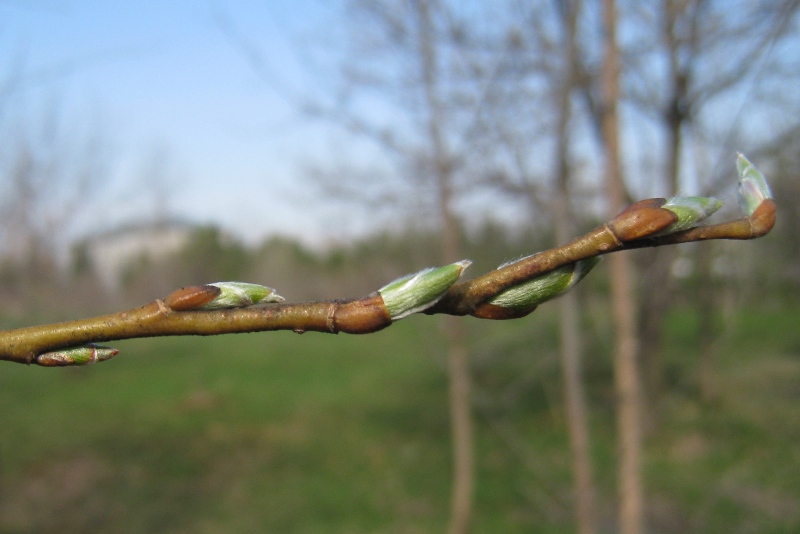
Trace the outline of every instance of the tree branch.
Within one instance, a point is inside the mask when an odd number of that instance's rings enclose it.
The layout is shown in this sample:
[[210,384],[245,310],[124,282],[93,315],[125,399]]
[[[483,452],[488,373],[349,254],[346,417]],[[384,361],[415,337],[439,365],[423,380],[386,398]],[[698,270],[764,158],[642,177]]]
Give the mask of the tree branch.
[[[80,349],[92,351],[90,356],[83,358],[68,356],[73,347],[99,342],[145,337],[188,335],[209,335],[278,330],[363,334],[381,330],[407,314],[391,313],[387,301],[400,291],[420,291],[408,285],[422,276],[443,276],[423,271],[409,280],[405,286],[395,282],[364,298],[323,302],[256,304],[249,300],[237,308],[203,310],[220,292],[216,286],[196,286],[179,289],[164,299],[159,299],[138,308],[108,315],[53,324],[0,331],[0,360],[39,365],[67,365],[89,363],[113,356],[117,352],[110,349],[107,356],[98,358],[94,347]],[[630,206],[613,219],[566,244],[519,260],[471,280],[454,283],[469,262],[460,262],[447,267],[445,275],[453,277],[437,295],[428,297],[428,307],[413,304],[414,310],[429,314],[469,315],[486,319],[510,319],[522,317],[533,311],[538,304],[562,292],[565,288],[527,305],[518,307],[494,304],[493,300],[505,291],[569,265],[598,256],[619,251],[715,239],[753,239],[767,234],[775,224],[776,208],[765,185],[766,194],[747,217],[710,226],[699,226],[681,231],[674,231],[682,221],[682,212],[664,199],[648,199]],[[274,295],[272,302],[283,299]]]

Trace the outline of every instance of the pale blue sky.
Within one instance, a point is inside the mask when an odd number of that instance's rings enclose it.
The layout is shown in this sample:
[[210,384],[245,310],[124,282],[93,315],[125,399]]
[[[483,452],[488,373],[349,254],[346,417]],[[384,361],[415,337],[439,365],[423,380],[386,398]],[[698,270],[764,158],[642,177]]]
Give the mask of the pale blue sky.
[[[55,106],[64,117],[63,126],[76,129],[76,137],[92,130],[102,133],[109,159],[108,187],[100,187],[92,194],[100,203],[94,209],[103,216],[86,219],[111,225],[152,216],[162,207],[155,199],[160,191],[166,192],[168,213],[202,222],[213,221],[252,241],[273,233],[291,234],[316,243],[345,238],[362,227],[364,212],[329,203],[311,188],[303,173],[312,164],[369,155],[338,130],[305,117],[280,94],[326,96],[319,74],[328,65],[317,56],[309,62],[297,49],[332,55],[343,42],[333,11],[339,2],[320,0],[204,0],[119,0],[0,0],[0,96],[9,79],[25,81],[0,103],[0,128],[36,121],[35,117]],[[221,27],[220,19],[228,22],[268,60],[267,70],[257,73]],[[722,131],[728,131],[727,121],[752,123],[742,110],[745,97],[719,114]],[[161,155],[161,172],[149,173]]]
[[101,188],[97,193],[115,207],[107,219],[112,223],[155,212],[153,194],[136,193],[136,185],[159,153],[165,154],[165,191],[169,194],[168,209],[175,214],[198,220],[218,222],[251,240],[272,232],[303,234],[317,241],[323,232],[334,238],[348,230],[330,225],[332,215],[306,224],[299,222],[316,199],[307,194],[308,187],[302,181],[302,159],[315,152],[308,147],[324,142],[323,128],[304,119],[260,77],[220,28],[220,16],[231,23],[267,57],[279,83],[299,83],[295,56],[290,50],[292,41],[312,31],[326,15],[315,0],[277,1],[198,2],[173,0],[107,1],[101,0],[0,2],[0,72],[22,72],[26,83],[13,94],[12,109],[4,114],[23,117],[56,102],[68,126],[78,123],[99,127],[110,148],[111,188]]

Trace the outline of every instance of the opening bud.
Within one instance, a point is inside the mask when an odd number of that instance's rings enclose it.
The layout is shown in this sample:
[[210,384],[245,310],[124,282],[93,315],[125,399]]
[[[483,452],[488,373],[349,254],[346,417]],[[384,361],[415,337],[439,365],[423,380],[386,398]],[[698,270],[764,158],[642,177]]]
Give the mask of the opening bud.
[[737,156],[737,170],[739,174],[738,201],[743,213],[749,218],[761,204],[764,200],[773,198],[770,188],[763,174],[743,155],[740,152]]
[[86,365],[101,361],[105,361],[117,355],[119,350],[103,346],[91,344],[81,346],[73,347],[46,353],[37,356],[33,363],[42,366],[61,366]]
[[285,299],[276,293],[275,290],[266,286],[256,284],[239,282],[215,282],[207,285],[219,288],[220,292],[213,300],[196,308],[198,310],[215,310],[222,309],[239,308],[262,304],[283,302]]
[[705,197],[691,196],[687,197],[677,196],[669,199],[661,207],[670,211],[677,215],[678,220],[667,227],[656,235],[664,235],[686,230],[695,226],[716,212],[723,204],[720,200],[712,197]]
[[600,257],[592,257],[561,267],[543,275],[534,278],[503,291],[488,302],[493,305],[516,310],[530,310],[545,302],[561,295],[577,284],[592,269],[599,263]]
[[426,309],[435,304],[471,264],[471,260],[463,260],[441,267],[425,269],[416,273],[404,276],[386,285],[378,291],[382,298],[392,320],[398,320]]

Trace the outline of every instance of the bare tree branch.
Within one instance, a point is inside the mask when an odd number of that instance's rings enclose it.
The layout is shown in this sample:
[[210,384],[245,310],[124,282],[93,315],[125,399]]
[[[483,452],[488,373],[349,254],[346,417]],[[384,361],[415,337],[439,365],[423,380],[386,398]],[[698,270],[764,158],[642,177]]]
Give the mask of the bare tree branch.
[[[280,330],[362,334],[378,331],[392,324],[393,320],[380,294],[376,293],[357,300],[265,305],[200,312],[191,301],[180,300],[207,290],[207,286],[198,286],[199,289],[179,290],[165,299],[154,301],[139,308],[108,315],[53,324],[27,327],[0,332],[0,359],[25,364],[37,363],[37,356],[52,351],[97,342],[146,337],[188,335],[205,335]],[[524,316],[536,309],[512,310],[491,304],[490,300],[508,289],[564,266],[586,259],[618,251],[714,239],[752,239],[766,235],[774,225],[776,206],[771,199],[765,199],[749,217],[709,226],[702,226],[667,235],[657,235],[677,220],[674,213],[661,207],[665,199],[649,199],[630,206],[611,221],[564,245],[527,257],[471,280],[453,284],[434,305],[423,311],[427,314],[469,315],[490,319],[510,319]]]

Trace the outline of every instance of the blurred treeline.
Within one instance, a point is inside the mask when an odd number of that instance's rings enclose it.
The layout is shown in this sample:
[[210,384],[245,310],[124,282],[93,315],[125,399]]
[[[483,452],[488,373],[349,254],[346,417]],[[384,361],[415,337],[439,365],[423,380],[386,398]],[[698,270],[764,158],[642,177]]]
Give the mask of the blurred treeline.
[[[95,313],[139,305],[164,295],[181,286],[227,280],[249,281],[274,287],[290,302],[361,297],[376,290],[398,276],[438,263],[438,235],[435,231],[415,229],[384,232],[351,242],[316,248],[287,237],[269,237],[259,244],[247,246],[227,231],[215,225],[196,225],[186,229],[186,242],[171,253],[151,255],[144,251],[132,255],[110,281],[100,276],[88,251],[90,240],[82,240],[74,244],[67,262],[62,266],[52,257],[32,256],[21,260],[4,257],[0,274],[0,299],[4,317],[64,317],[77,314]],[[479,274],[495,267],[504,261],[542,249],[553,242],[549,235],[531,230],[512,232],[498,224],[488,223],[473,231],[463,233],[466,256],[475,261],[470,272]]]

